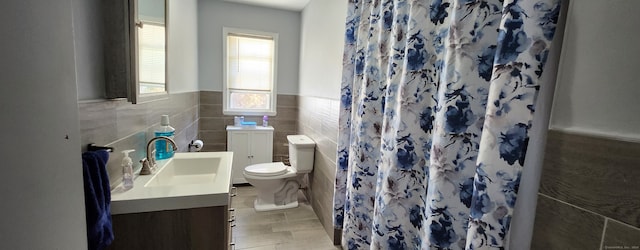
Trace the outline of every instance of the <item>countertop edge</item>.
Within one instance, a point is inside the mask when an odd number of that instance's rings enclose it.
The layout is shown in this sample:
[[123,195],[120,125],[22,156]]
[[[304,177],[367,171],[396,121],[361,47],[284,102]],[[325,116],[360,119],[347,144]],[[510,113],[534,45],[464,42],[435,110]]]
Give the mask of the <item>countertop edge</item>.
[[111,215],[125,214],[151,212],[158,211],[187,209],[204,207],[225,206],[231,205],[229,203],[229,193],[217,193],[215,194],[196,195],[190,196],[166,197],[158,198],[116,201],[112,201],[111,206]]

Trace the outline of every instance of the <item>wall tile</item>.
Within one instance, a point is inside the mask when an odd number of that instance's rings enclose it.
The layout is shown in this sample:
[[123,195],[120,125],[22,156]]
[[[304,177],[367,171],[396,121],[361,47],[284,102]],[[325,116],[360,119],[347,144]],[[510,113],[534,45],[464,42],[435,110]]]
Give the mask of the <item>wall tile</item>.
[[142,131],[105,145],[115,148],[115,151],[109,154],[109,159],[107,163],[107,171],[109,176],[111,188],[113,189],[122,182],[122,166],[121,166],[123,155],[120,151],[130,149],[135,149],[136,151],[129,154],[133,161],[134,171],[135,171],[141,167],[140,160],[146,157],[146,144],[147,137],[146,132]]
[[132,134],[133,133],[146,129],[149,126],[147,120],[148,113],[149,111],[147,105],[132,105],[126,102],[118,102],[116,112],[117,138],[122,138]]
[[202,150],[204,152],[213,152],[222,151],[226,151],[226,143],[205,143],[205,144]]
[[200,116],[203,117],[221,117],[223,116],[222,109],[222,104],[201,104],[200,107]]
[[193,106],[183,110],[183,112],[177,114],[170,117],[170,125],[176,129],[176,131],[181,131],[183,130],[194,122],[198,120],[198,110],[197,106]]
[[286,146],[288,145],[288,141],[287,136],[290,135],[294,135],[298,133],[297,131],[278,131],[274,133],[274,147],[283,146],[287,147]]
[[188,146],[191,140],[187,138],[186,133],[186,131],[182,130],[174,135],[174,140],[176,143],[178,147],[178,152],[187,152],[188,150]]
[[329,159],[329,161],[334,162],[336,161],[337,149],[337,144],[326,137],[323,137],[317,141],[317,148],[318,152]]
[[277,106],[280,107],[294,107],[298,108],[298,96],[296,95],[289,95],[279,94],[277,98]]
[[[203,150],[208,151],[222,151],[226,150],[226,132],[223,144],[219,144],[220,134],[214,135],[214,132],[225,131],[227,125],[233,125],[234,121],[234,116],[226,116],[222,114],[222,93],[218,91],[201,91],[200,96],[201,103],[200,106],[200,133],[206,145]],[[280,161],[285,158],[287,158],[288,150],[283,150],[281,144],[287,143],[286,135],[298,133],[297,125],[298,109],[297,104],[299,98],[295,95],[277,95],[277,115],[269,117],[269,125],[274,127],[274,152],[272,157],[274,161]],[[262,116],[245,116],[245,121],[254,121],[258,124],[262,124]],[[210,144],[209,140],[215,140],[214,144]]]
[[284,121],[288,120],[289,121],[295,121],[297,120],[298,108],[296,107],[282,107],[278,106],[277,111],[277,115],[272,119],[275,119]]
[[338,130],[338,123],[339,105],[336,105],[337,101],[323,98],[307,97],[299,97],[298,101],[300,108],[298,123],[299,132],[309,136],[317,143],[314,167],[314,171],[309,175],[309,189],[307,193],[314,209],[330,238],[334,238],[333,220],[332,216],[333,210],[333,190],[335,179],[335,169],[336,145]]
[[211,143],[226,143],[227,139],[227,132],[224,130],[217,130],[213,131],[207,130],[201,130],[200,133],[200,139],[206,142],[206,144]]
[[108,100],[85,102],[79,102],[79,111],[81,134],[81,141],[83,145],[83,150],[86,150],[86,144],[93,143],[114,147],[116,152],[111,153],[107,166],[111,186],[115,187],[121,182],[122,174],[121,164],[122,158],[121,150],[134,149],[137,150],[130,155],[134,162],[134,169],[140,168],[139,160],[146,156],[146,143],[153,135],[153,131],[160,121],[160,115],[165,114],[170,115],[171,124],[176,130],[175,138],[180,151],[186,151],[191,140],[197,137],[199,114],[198,110],[199,92],[172,94],[166,99],[133,105],[124,100]]
[[309,177],[310,187],[309,198],[311,201],[313,208],[330,238],[333,238],[333,206],[332,208],[333,200],[333,185],[335,181],[335,164],[327,159],[326,157],[316,155],[314,165],[314,171]]
[[640,143],[634,143],[567,133],[551,130],[548,135],[548,139],[540,188],[540,192],[544,194],[596,213],[627,223],[640,228],[640,192],[637,191],[640,180]]
[[227,125],[224,117],[200,117],[199,122],[199,126],[201,131],[206,130],[212,130],[216,131],[225,130],[226,126]]
[[553,250],[578,249],[585,250],[594,249],[599,249],[601,241],[604,224],[604,217],[574,207],[542,195],[538,196],[538,202],[531,249],[534,250]]
[[285,156],[285,158],[288,158],[288,141],[284,140],[276,142],[274,142],[274,156],[276,155],[281,156]]
[[198,128],[199,122],[196,120],[185,129],[186,131],[186,136],[191,140],[199,139],[198,130],[199,132],[199,126]]
[[279,130],[284,131],[297,131],[297,122],[294,120],[287,120],[275,119],[271,119],[269,122],[270,125]]
[[79,125],[83,150],[86,150],[86,145],[90,143],[95,143],[99,145],[103,145],[111,142],[117,139],[117,109],[118,104],[117,101],[106,101],[102,102],[83,102],[79,103]]
[[221,105],[223,100],[221,91],[200,91],[200,104],[217,104]]
[[607,222],[604,240],[603,245],[603,249],[640,249],[640,228],[636,228],[626,224],[611,220],[608,220]]

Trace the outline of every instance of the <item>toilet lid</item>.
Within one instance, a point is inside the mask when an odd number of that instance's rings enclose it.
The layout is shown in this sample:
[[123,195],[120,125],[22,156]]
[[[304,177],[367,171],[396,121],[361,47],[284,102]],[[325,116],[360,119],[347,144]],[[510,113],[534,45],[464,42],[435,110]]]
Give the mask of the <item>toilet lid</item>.
[[273,163],[266,163],[251,165],[246,167],[244,171],[248,174],[256,176],[275,176],[285,174],[287,171],[287,166],[286,166],[281,162],[275,162]]

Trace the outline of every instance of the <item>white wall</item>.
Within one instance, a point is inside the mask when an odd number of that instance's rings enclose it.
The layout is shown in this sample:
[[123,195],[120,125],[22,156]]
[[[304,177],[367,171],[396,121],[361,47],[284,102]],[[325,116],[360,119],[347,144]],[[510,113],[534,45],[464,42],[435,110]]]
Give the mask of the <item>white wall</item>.
[[76,66],[76,76],[78,84],[77,90],[78,94],[78,100],[104,99],[105,93],[104,62],[102,43],[103,38],[102,17],[100,0],[72,0],[74,17],[73,24],[74,26]]
[[296,12],[248,5],[225,2],[218,0],[198,0],[198,6],[199,72],[200,90],[211,91],[222,91],[223,45],[222,28],[227,27],[279,33],[277,80],[276,86],[278,94],[298,94],[299,53],[300,45],[300,13]]
[[87,249],[79,133],[78,128],[77,99],[72,18],[72,0],[4,0],[0,9],[0,76],[0,100],[1,130],[0,156],[2,160],[0,188],[0,213],[2,217],[0,225],[0,249]]
[[172,94],[177,93],[198,91],[198,22],[197,0],[168,0],[169,7],[168,42],[168,91]]
[[638,28],[640,17],[637,13],[640,8],[640,1],[629,0],[604,1],[600,0],[577,0],[571,2],[569,12],[561,61],[561,65],[553,108],[551,128],[635,140],[640,139],[640,46],[640,35]]
[[340,88],[342,76],[342,63],[344,44],[344,33],[347,9],[347,1],[341,0],[311,0],[302,13],[301,49],[300,50],[300,84],[299,95],[303,96],[320,97],[334,99],[340,99]]

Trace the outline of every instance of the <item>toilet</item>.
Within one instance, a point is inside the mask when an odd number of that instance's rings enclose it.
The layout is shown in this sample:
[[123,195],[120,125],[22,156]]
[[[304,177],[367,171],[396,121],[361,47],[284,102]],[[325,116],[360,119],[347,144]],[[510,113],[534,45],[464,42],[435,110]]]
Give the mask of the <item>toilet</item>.
[[315,146],[315,142],[307,136],[303,135],[288,135],[289,154],[291,166],[286,166],[283,162],[263,163],[246,166],[243,172],[245,178],[251,185],[255,187],[258,193],[254,205],[255,211],[268,211],[282,209],[294,208],[298,206],[298,191],[300,187],[300,181],[306,174],[310,173],[313,169]]

